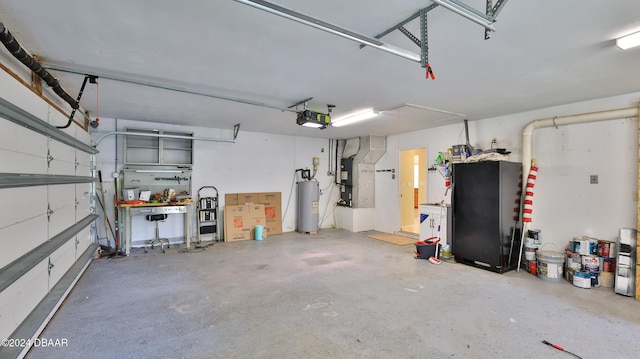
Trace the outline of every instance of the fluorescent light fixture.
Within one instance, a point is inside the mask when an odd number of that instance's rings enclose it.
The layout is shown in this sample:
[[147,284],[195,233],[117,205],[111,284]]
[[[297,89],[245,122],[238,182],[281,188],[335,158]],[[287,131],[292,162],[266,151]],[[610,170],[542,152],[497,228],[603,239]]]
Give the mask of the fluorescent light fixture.
[[255,8],[286,18],[317,29],[325,31],[330,33],[359,43],[364,44],[395,55],[417,62],[421,62],[420,55],[392,45],[386,44],[377,39],[356,33],[352,31],[327,22],[266,1],[260,0],[234,0],[236,1]]
[[315,128],[319,128],[323,127],[323,125],[318,123],[308,122],[304,123],[303,122],[302,126],[307,127]]
[[495,31],[493,27],[494,19],[456,0],[430,0],[433,2],[466,18],[483,26],[488,30]]
[[624,50],[634,47],[639,46],[640,44],[640,31],[616,39],[616,45],[620,48]]
[[348,125],[357,122],[369,119],[378,116],[379,112],[372,109],[367,109],[367,110],[345,116],[340,118],[334,119],[332,122],[332,126],[337,127]]

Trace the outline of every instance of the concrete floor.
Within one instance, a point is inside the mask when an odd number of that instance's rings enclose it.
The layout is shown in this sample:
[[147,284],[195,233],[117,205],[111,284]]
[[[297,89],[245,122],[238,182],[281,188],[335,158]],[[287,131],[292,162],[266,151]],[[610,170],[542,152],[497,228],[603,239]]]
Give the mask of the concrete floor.
[[368,238],[365,234],[330,229],[311,235],[292,233],[269,237],[262,241],[219,243],[202,251],[182,252],[174,246],[164,254],[135,249],[129,258],[95,259],[42,335],[46,339],[67,339],[67,347],[36,347],[27,358],[442,358],[569,358],[573,356],[540,343],[547,339],[584,358],[640,358],[640,301],[614,294],[611,288],[579,289],[565,281],[558,283],[545,282],[523,271],[497,274],[461,264],[443,263],[439,266],[413,258],[414,246],[398,246]]

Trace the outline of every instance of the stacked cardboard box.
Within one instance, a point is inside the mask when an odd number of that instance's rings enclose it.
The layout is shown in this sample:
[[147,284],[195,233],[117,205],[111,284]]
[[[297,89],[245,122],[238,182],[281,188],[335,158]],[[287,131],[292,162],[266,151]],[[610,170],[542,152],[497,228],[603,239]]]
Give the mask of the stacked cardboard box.
[[229,205],[225,206],[224,219],[225,241],[230,242],[242,240],[249,240],[254,238],[256,225],[265,225],[265,218],[264,205],[258,204],[246,204],[242,205]]
[[[268,235],[278,234],[282,233],[282,207],[281,192],[262,192],[258,193],[231,193],[225,195],[225,229],[227,224],[226,220],[227,214],[227,208],[233,206],[241,206],[247,204],[259,204],[264,206],[264,212],[266,233]],[[252,237],[246,238],[251,239]]]

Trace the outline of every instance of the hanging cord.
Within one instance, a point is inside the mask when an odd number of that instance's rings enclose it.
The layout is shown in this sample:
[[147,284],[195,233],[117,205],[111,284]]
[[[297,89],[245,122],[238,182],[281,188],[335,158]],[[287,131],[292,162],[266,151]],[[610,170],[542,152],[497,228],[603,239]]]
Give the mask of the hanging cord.
[[96,115],[95,122],[99,123],[99,84],[96,80],[95,85],[96,83]]
[[577,358],[582,359],[581,357],[573,353],[566,350],[562,347],[556,344],[553,344],[545,340],[542,340],[542,344],[543,343],[556,349],[567,353]]

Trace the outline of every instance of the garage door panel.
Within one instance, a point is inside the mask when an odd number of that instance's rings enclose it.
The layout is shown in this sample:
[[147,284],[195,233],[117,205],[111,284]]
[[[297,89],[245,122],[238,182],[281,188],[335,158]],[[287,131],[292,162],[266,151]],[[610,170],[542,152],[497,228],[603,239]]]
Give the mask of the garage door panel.
[[47,137],[31,131],[24,127],[4,119],[0,117],[0,158],[3,158],[0,162],[0,172],[13,173],[27,173],[31,174],[40,173],[46,173],[47,169],[46,154],[47,156]]
[[90,246],[91,242],[91,234],[90,227],[86,227],[86,228],[79,232],[76,237],[76,246],[75,255],[76,261],[83,254],[86,249]]
[[86,144],[91,144],[91,135],[86,131],[82,128],[78,126],[75,126],[76,131],[75,132],[75,137],[80,141]]
[[48,114],[50,106],[37,95],[26,87],[17,81],[6,72],[2,71],[0,74],[0,83],[3,83],[0,87],[0,97],[1,97],[24,110],[45,121],[47,121]]
[[48,289],[51,290],[53,287],[62,277],[73,264],[75,261],[75,237],[70,239],[53,253],[49,257],[53,266],[50,273]]
[[48,224],[46,214],[41,216],[24,221],[11,226],[0,229],[0,246],[2,249],[0,252],[0,269],[48,240],[47,230]]
[[76,221],[78,221],[89,215],[93,213],[91,209],[91,189],[90,184],[76,184],[75,198],[77,199],[78,203],[76,210]]
[[71,205],[74,205],[75,200],[75,196],[76,184],[63,184],[59,185],[48,185],[48,193],[49,205],[53,210]]
[[49,139],[49,153],[53,158],[50,163],[49,174],[66,175],[75,175],[75,148],[71,147],[67,145],[52,139]]
[[75,206],[71,205],[70,206],[56,209],[50,217],[49,222],[49,238],[52,238],[72,226],[76,223],[75,218]]
[[48,265],[48,260],[41,262],[3,291],[0,294],[0,315],[2,319],[0,322],[0,338],[10,338],[11,334],[36,306],[48,292],[48,275],[47,271]]
[[0,163],[0,172],[9,173],[41,174],[47,172],[47,162],[45,157],[39,158],[22,153],[18,153],[11,151],[0,149],[0,158],[4,159]]
[[46,198],[47,198],[47,186],[39,186],[37,187],[30,187],[10,188],[0,189],[0,197],[5,205],[0,206],[0,229],[29,219],[35,217],[46,214],[47,210]]
[[91,155],[85,152],[78,150],[76,150],[76,158],[78,165],[76,169],[76,175],[79,176],[91,176],[90,166],[91,164]]
[[27,154],[38,157],[46,158],[46,155],[48,147],[48,138],[41,134],[34,132],[27,128],[10,121],[3,118],[0,121],[0,148],[14,151],[14,152]]

